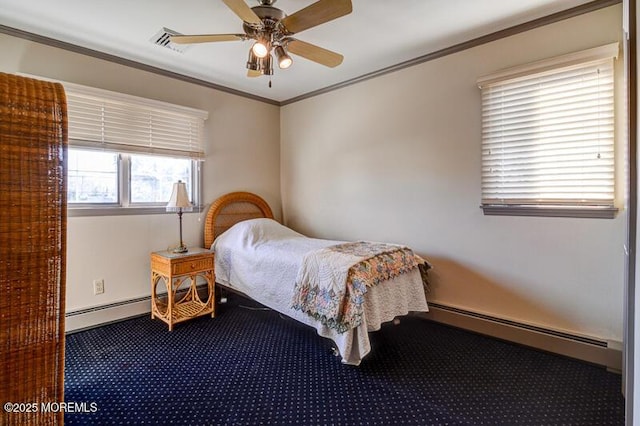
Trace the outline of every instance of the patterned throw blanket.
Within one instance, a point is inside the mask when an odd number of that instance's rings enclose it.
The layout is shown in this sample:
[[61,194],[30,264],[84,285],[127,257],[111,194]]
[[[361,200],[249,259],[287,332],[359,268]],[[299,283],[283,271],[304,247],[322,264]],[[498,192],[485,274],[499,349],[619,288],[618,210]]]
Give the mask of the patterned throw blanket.
[[369,287],[412,270],[421,264],[421,273],[424,281],[429,264],[414,254],[410,248],[390,244],[362,242],[349,242],[328,247],[307,253],[304,257],[297,277],[292,307],[308,314],[321,322],[325,325],[341,333],[362,324],[364,295]]

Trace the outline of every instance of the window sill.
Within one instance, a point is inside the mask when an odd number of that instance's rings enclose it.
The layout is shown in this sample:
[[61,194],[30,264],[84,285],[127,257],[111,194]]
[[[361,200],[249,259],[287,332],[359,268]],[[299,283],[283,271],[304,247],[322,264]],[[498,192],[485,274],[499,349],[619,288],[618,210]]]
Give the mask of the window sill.
[[571,218],[588,218],[611,219],[615,218],[618,212],[618,208],[612,207],[582,206],[537,206],[533,205],[529,206],[523,205],[480,205],[485,215],[512,216],[560,217]]
[[[142,215],[165,214],[176,214],[176,212],[167,212],[165,207],[74,207],[68,206],[67,211],[67,217],[111,216],[130,215]],[[203,206],[194,206],[192,211],[185,211],[184,214],[199,213],[203,210]]]

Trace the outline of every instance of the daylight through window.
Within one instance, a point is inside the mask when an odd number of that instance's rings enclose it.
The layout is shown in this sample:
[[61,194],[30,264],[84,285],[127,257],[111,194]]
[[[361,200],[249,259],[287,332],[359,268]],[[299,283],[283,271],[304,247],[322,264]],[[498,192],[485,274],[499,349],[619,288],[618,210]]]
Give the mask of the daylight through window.
[[614,117],[614,72],[613,59],[617,52],[618,43],[512,70],[479,80],[482,94],[482,206],[486,214],[531,214],[535,215],[586,216],[609,217],[614,209],[615,172],[614,143],[615,126]]
[[[66,91],[68,106],[69,151],[68,172],[68,204],[70,208],[94,209],[107,208],[129,209],[140,212],[142,207],[163,207],[170,197],[173,183],[179,180],[186,181],[192,204],[200,203],[200,163],[204,156],[203,122],[208,118],[207,112],[165,103],[63,82]],[[101,213],[112,211],[102,209]]]

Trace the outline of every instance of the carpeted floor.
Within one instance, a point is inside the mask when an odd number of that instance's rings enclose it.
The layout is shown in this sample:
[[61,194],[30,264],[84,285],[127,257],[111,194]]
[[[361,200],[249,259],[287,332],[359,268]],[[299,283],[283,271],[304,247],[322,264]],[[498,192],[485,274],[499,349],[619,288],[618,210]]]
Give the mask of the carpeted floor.
[[621,377],[602,368],[488,338],[414,317],[405,317],[399,326],[389,324],[371,335],[373,351],[359,367],[341,365],[340,359],[331,355],[330,342],[316,335],[315,331],[271,311],[247,309],[260,306],[233,294],[228,304],[219,306],[217,318],[203,317],[179,324],[169,333],[165,324],[144,316],[67,336],[65,394],[66,402],[95,403],[96,412],[65,414],[65,424],[255,425],[264,424],[291,425],[619,425],[624,424],[624,403],[621,393]]

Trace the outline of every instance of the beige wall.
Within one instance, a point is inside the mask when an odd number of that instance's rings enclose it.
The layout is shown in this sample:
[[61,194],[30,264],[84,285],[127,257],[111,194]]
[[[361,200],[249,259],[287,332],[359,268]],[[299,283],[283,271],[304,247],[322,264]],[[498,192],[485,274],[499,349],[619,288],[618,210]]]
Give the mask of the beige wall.
[[[527,323],[618,341],[622,340],[622,324],[625,218],[624,208],[614,220],[483,216],[480,206],[481,151],[480,94],[475,82],[478,77],[501,69],[621,40],[622,8],[618,5],[460,52],[283,107],[281,114],[281,185],[284,217],[288,226],[312,236],[349,240],[359,239],[378,240],[408,244],[434,264],[431,301]],[[618,207],[624,207],[624,160],[625,134],[618,133]],[[619,127],[624,127],[624,87],[619,87]],[[621,77],[623,65],[620,59],[616,65]]]
[[[283,107],[278,107],[85,56],[0,34],[0,71],[29,73],[207,110],[211,116],[206,123],[207,159],[203,164],[204,201],[208,204],[219,195],[232,190],[248,190],[261,194],[291,227],[313,236],[347,240],[356,239],[381,240],[408,244],[435,264],[431,301],[515,320],[611,340],[622,339],[623,246],[625,237],[624,184],[624,135],[619,135],[618,187],[620,214],[613,220],[482,216],[480,204],[480,97],[475,78],[500,69],[615,41],[621,38],[621,6],[616,6],[517,35]],[[67,309],[71,311],[149,295],[149,252],[176,244],[178,219],[172,214],[138,216],[74,217],[69,219]],[[188,245],[202,245],[203,212],[185,215],[185,240]],[[104,277],[106,294],[94,297],[91,280]],[[618,112],[621,124],[624,120],[622,107]]]
[[[276,215],[280,215],[279,151],[279,108],[275,106],[59,49],[0,34],[0,71],[12,73],[18,72],[41,76],[173,103],[209,111],[209,118],[205,123],[206,159],[203,165],[203,198],[207,205],[218,196],[229,191],[246,190],[261,194],[272,206]],[[178,220],[176,214],[157,214],[159,215],[94,217],[71,217],[68,222],[67,311],[71,311],[150,295],[150,279],[149,252],[177,245],[178,240]],[[184,241],[189,246],[200,246],[203,242],[202,234],[205,212],[184,215]],[[98,278],[105,279],[105,294],[93,296],[92,280]]]

